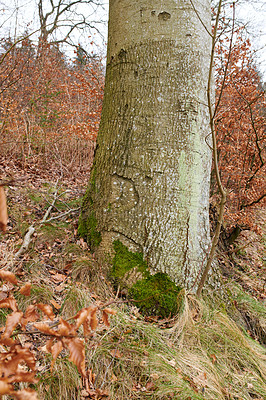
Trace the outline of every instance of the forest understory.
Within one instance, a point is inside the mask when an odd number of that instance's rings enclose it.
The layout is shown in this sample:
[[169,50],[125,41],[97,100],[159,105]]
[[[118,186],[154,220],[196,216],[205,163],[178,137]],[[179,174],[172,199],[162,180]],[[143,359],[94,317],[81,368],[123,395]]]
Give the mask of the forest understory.
[[[89,251],[87,244],[77,235],[77,231],[81,202],[89,177],[89,166],[88,159],[92,160],[93,144],[87,148],[86,168],[82,163],[73,163],[73,168],[66,168],[63,163],[41,160],[22,160],[2,157],[0,163],[2,177],[13,178],[14,182],[6,190],[8,203],[9,221],[6,234],[1,234],[0,251],[0,267],[12,272],[17,276],[22,284],[30,281],[32,285],[30,295],[26,297],[15,295],[20,308],[24,311],[29,304],[43,303],[52,305],[55,318],[72,318],[78,311],[91,305],[111,307],[117,314],[110,316],[110,327],[99,317],[99,325],[86,343],[86,377],[81,377],[75,365],[69,361],[67,351],[63,350],[57,358],[51,371],[51,356],[46,350],[47,336],[27,330],[15,333],[20,343],[29,343],[36,360],[38,382],[29,386],[38,392],[39,399],[172,399],[244,399],[263,400],[266,396],[265,374],[266,368],[266,332],[265,229],[265,210],[258,208],[254,214],[261,233],[244,229],[232,244],[228,243],[226,231],[222,233],[217,258],[222,275],[222,289],[214,292],[205,289],[202,301],[183,291],[179,293],[179,314],[162,319],[157,316],[142,316],[137,306],[114,291],[112,283]],[[25,252],[18,254],[28,229],[32,226],[34,230]],[[1,326],[7,318],[7,309],[1,308]],[[16,388],[26,387],[19,382]]]

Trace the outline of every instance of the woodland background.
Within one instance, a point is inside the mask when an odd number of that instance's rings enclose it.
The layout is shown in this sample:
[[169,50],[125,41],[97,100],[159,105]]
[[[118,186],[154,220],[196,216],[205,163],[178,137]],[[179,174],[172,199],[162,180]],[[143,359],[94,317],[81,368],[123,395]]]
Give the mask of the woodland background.
[[[236,336],[244,349],[249,348],[236,325],[230,325],[219,313],[210,328],[214,337],[207,330],[205,338],[200,333],[209,320],[203,307],[185,296],[182,301],[187,307],[187,334],[181,339],[188,344],[183,359],[174,348],[175,339],[168,337],[166,346],[160,330],[176,326],[172,316],[164,320],[153,316],[141,316],[137,307],[117,297],[92,255],[88,255],[88,245],[76,235],[80,203],[89,178],[100,120],[104,83],[104,59],[98,55],[87,53],[77,44],[75,59],[69,60],[59,45],[42,39],[36,44],[25,33],[25,38],[16,43],[9,37],[1,37],[0,74],[0,132],[1,136],[0,159],[2,181],[13,181],[7,190],[9,221],[6,235],[0,238],[1,269],[12,271],[19,277],[22,293],[15,290],[17,284],[13,275],[1,275],[2,282],[0,304],[3,339],[19,338],[20,350],[14,350],[12,342],[2,342],[2,349],[6,354],[6,346],[11,346],[8,355],[14,362],[3,370],[6,375],[0,386],[0,394],[11,394],[17,398],[37,399],[33,389],[38,391],[40,398],[80,399],[121,398],[178,398],[178,388],[182,388],[182,398],[204,399],[206,394],[218,399],[262,399],[264,395],[262,367],[258,357],[245,350],[245,356],[233,346]],[[226,290],[233,289],[231,313],[256,347],[258,343],[265,345],[265,228],[265,85],[256,66],[256,60],[244,27],[235,27],[233,40],[225,18],[220,24],[221,35],[217,45],[215,62],[216,104],[215,109],[219,164],[223,184],[228,194],[225,216],[217,257],[224,276]],[[45,335],[53,339],[56,335],[43,326],[35,333],[26,328],[28,322],[36,321],[40,315],[31,319],[25,316],[30,305],[46,319],[64,318],[76,321],[57,337],[58,348],[54,341],[48,343]],[[212,173],[210,208],[211,221],[214,228],[217,217],[218,193]],[[202,346],[206,349],[207,338],[208,367],[202,357],[194,353],[191,338],[196,333]],[[26,322],[9,323],[9,330],[4,327],[10,312],[17,313],[22,310]],[[33,227],[32,236],[25,251],[18,253],[29,227]],[[108,306],[112,304],[118,307],[119,315],[110,329],[107,314],[117,313]],[[71,334],[79,347],[72,353],[66,338]],[[51,372],[51,356],[42,353],[45,344],[52,355],[54,367]],[[173,372],[179,376],[175,387],[169,383]],[[216,339],[226,325],[228,331],[223,339]],[[226,341],[228,352],[227,359],[222,356],[224,347],[222,340]],[[26,363],[24,379],[18,367],[21,363]],[[25,349],[30,349],[36,361],[29,361],[30,357]],[[32,389],[25,389],[21,382],[29,381]],[[78,332],[78,327],[84,323],[83,337]],[[78,371],[68,360],[67,350]],[[152,359],[152,365],[147,373],[148,359]],[[187,361],[193,354],[194,366]],[[83,345],[84,335],[91,338]],[[241,368],[239,360],[246,357]],[[99,321],[97,333],[93,333]],[[49,308],[40,305],[49,304]]]

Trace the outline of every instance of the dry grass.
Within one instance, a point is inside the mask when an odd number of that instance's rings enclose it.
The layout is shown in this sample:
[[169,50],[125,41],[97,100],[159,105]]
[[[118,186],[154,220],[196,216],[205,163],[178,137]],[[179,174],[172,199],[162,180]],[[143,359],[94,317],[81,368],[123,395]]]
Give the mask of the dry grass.
[[[133,400],[142,399],[165,400],[250,400],[266,398],[265,374],[266,368],[265,349],[255,339],[261,340],[263,336],[247,331],[248,325],[244,320],[244,316],[256,317],[261,327],[265,326],[265,309],[263,305],[243,292],[240,287],[233,287],[228,284],[224,291],[231,287],[232,294],[220,300],[215,293],[200,301],[183,290],[179,295],[180,311],[172,328],[162,329],[160,324],[148,322],[140,315],[137,308],[127,303],[117,304],[117,315],[111,317],[111,327],[107,329],[101,325],[99,329],[88,342],[86,350],[87,368],[92,372],[91,387],[109,392],[108,400]],[[30,224],[33,213],[41,220],[52,189],[46,184],[27,191],[14,191],[9,199],[10,211],[12,218],[11,231],[0,244],[1,266],[22,273],[22,280],[33,280],[33,289],[31,297],[27,299],[21,297],[17,300],[23,310],[31,301],[48,302],[52,298],[62,306],[60,312],[66,317],[74,315],[78,310],[96,301],[107,302],[113,294],[111,287],[100,266],[88,252],[87,246],[75,236],[78,216],[68,216],[62,220],[54,220],[42,229],[37,229],[33,244],[25,255],[15,263],[12,257],[22,239],[22,223]],[[41,379],[38,388],[40,399],[49,400],[55,398],[59,400],[84,399],[82,382],[74,366],[67,361],[67,353],[59,357],[52,373],[49,369],[50,358],[36,350],[38,357],[38,367]],[[54,215],[68,209],[64,202],[72,208],[72,196],[57,204]],[[62,292],[57,290],[61,283],[52,281],[55,273],[65,273]],[[240,310],[234,309],[234,301],[238,304]],[[25,219],[20,213],[25,213]],[[240,320],[240,325],[234,322]]]

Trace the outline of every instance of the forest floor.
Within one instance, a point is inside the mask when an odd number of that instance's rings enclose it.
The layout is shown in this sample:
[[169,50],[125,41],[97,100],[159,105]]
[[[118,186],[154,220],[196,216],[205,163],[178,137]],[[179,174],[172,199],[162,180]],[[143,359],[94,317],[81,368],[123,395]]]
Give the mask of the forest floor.
[[[23,164],[2,158],[0,162],[1,178],[13,177],[15,183],[6,190],[8,202],[9,220],[7,233],[0,236],[0,267],[14,272],[22,282],[32,281],[31,296],[20,307],[39,302],[52,304],[55,314],[69,318],[83,308],[93,304],[110,304],[117,312],[117,316],[110,316],[111,328],[106,327],[102,320],[86,348],[88,378],[80,378],[76,368],[68,360],[67,354],[63,352],[56,362],[53,371],[50,371],[51,357],[42,351],[47,339],[37,334],[31,336],[20,334],[20,341],[32,341],[37,362],[40,381],[36,386],[40,399],[183,399],[266,399],[265,379],[266,313],[265,308],[266,294],[265,261],[265,210],[257,210],[256,216],[263,235],[250,231],[242,231],[236,242],[229,246],[222,245],[218,252],[218,262],[222,271],[224,292],[230,292],[230,301],[217,299],[214,307],[209,304],[209,297],[201,304],[188,294],[183,300],[185,312],[178,318],[161,319],[142,316],[136,306],[117,298],[110,283],[89,251],[87,244],[76,234],[81,203],[89,177],[88,169],[64,172],[41,164]],[[35,229],[25,252],[17,256],[30,225]],[[239,348],[234,347],[239,341]],[[227,309],[224,315],[222,309]]]

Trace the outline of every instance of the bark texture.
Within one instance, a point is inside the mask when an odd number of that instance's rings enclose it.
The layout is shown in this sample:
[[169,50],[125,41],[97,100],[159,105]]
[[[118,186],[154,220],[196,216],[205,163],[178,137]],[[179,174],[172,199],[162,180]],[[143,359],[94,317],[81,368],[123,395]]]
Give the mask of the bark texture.
[[97,240],[97,253],[100,258],[112,253],[113,241],[118,239],[132,251],[141,252],[152,273],[161,272],[166,273],[178,284],[189,288],[204,265],[209,244],[209,180],[211,164],[211,151],[207,143],[209,132],[209,120],[206,96],[211,43],[211,39],[206,29],[210,29],[210,2],[206,0],[194,0],[194,4],[202,22],[198,18],[189,0],[110,0],[107,66],[103,109],[91,182],[84,205],[82,219],[91,219],[92,231],[101,234],[101,241]]

